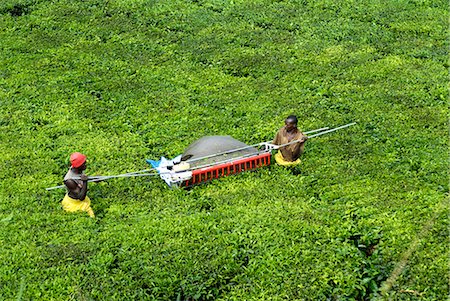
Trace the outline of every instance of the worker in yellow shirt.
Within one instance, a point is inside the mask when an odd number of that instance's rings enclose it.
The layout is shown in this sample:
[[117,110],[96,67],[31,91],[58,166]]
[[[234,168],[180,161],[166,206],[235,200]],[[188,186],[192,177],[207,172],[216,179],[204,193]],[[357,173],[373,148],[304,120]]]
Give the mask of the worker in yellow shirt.
[[289,115],[285,120],[285,126],[280,129],[277,133],[272,143],[272,144],[277,145],[283,145],[292,142],[297,141],[297,142],[284,146],[280,147],[278,152],[275,156],[275,159],[278,164],[284,166],[293,166],[297,165],[301,162],[299,158],[304,150],[304,146],[307,136],[302,133],[297,127],[298,120],[295,115]]
[[86,168],[86,160],[87,158],[84,154],[77,152],[71,154],[70,158],[71,166],[64,178],[64,183],[67,189],[67,193],[61,203],[64,210],[69,212],[84,211],[88,213],[91,218],[95,217],[94,213],[90,205],[90,200],[88,196],[87,197],[88,177],[83,173]]

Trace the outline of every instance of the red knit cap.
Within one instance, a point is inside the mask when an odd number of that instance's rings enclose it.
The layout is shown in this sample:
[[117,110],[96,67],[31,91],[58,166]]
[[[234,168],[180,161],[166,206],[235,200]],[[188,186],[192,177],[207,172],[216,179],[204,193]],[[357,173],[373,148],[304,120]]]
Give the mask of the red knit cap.
[[85,163],[87,157],[83,154],[79,152],[75,152],[70,155],[70,161],[73,168],[77,168],[84,164]]

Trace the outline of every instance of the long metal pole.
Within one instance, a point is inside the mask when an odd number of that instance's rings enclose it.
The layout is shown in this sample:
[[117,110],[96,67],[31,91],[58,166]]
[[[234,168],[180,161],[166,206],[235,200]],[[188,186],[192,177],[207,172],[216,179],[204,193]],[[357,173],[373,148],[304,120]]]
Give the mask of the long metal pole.
[[[147,176],[154,176],[159,174],[157,173],[130,173],[126,174],[116,175],[110,176],[90,177],[88,177],[88,182],[102,181],[107,179],[118,178],[134,177]],[[47,191],[55,189],[63,188],[66,186],[64,185],[61,185],[57,186],[46,188]],[[74,179],[80,179],[78,178],[71,178]]]
[[318,136],[328,133],[332,132],[348,127],[352,126],[356,124],[356,122],[352,122],[352,123],[347,124],[336,128],[325,131],[309,136],[309,138],[317,137]]

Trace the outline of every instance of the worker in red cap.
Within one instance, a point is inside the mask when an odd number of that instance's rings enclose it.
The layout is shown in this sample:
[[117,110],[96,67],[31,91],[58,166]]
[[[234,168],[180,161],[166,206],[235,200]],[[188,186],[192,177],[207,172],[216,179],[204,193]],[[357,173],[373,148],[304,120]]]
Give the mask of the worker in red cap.
[[88,177],[83,173],[86,168],[86,158],[87,158],[84,154],[77,152],[71,154],[70,158],[71,166],[69,170],[64,178],[64,183],[68,191],[61,203],[64,210],[69,212],[84,211],[88,213],[91,218],[95,217],[94,213],[90,205],[90,200],[87,195]]

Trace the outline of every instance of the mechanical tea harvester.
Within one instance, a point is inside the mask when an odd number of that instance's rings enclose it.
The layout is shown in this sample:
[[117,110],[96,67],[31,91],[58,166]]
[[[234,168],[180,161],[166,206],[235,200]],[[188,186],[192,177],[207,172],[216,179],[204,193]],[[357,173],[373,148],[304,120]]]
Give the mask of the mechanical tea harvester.
[[[297,143],[300,141],[292,141],[286,144],[280,145],[274,145],[269,142],[263,142],[252,145],[248,145],[229,136],[207,136],[201,138],[194,142],[185,149],[184,153],[172,159],[168,159],[161,157],[159,161],[153,160],[146,160],[153,168],[118,175],[89,177],[88,182],[102,181],[113,178],[138,177],[141,176],[158,176],[166,182],[171,187],[189,187],[208,182],[214,179],[240,173],[246,171],[254,170],[271,164],[272,151],[291,144]],[[308,135],[309,139],[345,128],[353,125],[357,123],[351,123],[331,129],[327,127],[310,131],[303,133]],[[47,188],[49,190],[66,187],[63,185]]]

